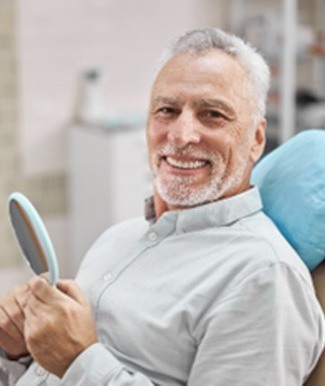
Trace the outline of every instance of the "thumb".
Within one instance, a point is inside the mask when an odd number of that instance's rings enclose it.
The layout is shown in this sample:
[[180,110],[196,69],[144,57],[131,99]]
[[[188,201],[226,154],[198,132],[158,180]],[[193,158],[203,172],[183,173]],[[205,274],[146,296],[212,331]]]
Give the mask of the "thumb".
[[56,286],[59,290],[80,304],[88,304],[88,301],[84,294],[80,288],[74,280],[64,280],[60,279],[57,283]]

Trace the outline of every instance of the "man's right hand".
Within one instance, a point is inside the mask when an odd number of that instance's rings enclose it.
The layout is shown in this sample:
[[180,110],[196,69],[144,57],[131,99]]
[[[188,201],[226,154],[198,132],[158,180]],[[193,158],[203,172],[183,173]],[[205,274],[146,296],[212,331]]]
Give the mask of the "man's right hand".
[[10,360],[11,359],[17,359],[29,354],[25,344],[24,333],[24,318],[23,307],[29,292],[28,285],[14,287],[12,291],[7,293],[0,298],[0,345]]

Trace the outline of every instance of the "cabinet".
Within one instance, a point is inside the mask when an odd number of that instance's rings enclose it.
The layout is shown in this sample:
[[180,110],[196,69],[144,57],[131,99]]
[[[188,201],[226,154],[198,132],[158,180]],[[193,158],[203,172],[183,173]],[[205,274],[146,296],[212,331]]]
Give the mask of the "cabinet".
[[91,244],[97,239],[104,230],[118,222],[133,217],[142,215],[144,199],[151,194],[151,180],[148,166],[145,139],[145,134],[143,126],[116,128],[105,129],[83,125],[72,125],[68,130],[67,137],[68,195],[69,260],[69,274],[73,275]]
[[314,127],[325,127],[325,27],[323,21],[325,17],[325,0],[300,1],[296,0],[277,0],[270,2],[266,0],[231,0],[230,30],[245,38],[258,48],[270,65],[272,73],[272,79],[267,111],[268,125],[268,151],[291,137],[298,131]]

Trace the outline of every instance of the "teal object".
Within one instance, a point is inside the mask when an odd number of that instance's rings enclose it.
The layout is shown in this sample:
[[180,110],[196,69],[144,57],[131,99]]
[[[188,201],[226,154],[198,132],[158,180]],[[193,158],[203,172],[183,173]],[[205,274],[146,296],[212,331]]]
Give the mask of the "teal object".
[[25,258],[27,263],[36,274],[41,274],[49,271],[49,276],[48,280],[51,285],[55,285],[59,276],[59,270],[55,251],[45,226],[37,211],[30,201],[22,193],[14,192],[9,197],[8,201],[10,220],[19,245],[22,253]]
[[309,129],[298,134],[274,150],[262,159],[255,167],[252,174],[251,182],[260,188],[265,213],[273,220],[285,237],[297,252],[310,270],[313,269],[325,259],[325,130]]

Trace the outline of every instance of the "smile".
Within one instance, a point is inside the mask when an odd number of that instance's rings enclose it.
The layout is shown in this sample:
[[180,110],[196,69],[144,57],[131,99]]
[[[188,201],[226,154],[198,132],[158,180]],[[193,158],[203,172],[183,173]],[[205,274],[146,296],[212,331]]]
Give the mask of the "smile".
[[192,169],[198,169],[203,167],[207,165],[209,161],[201,160],[181,160],[166,156],[165,158],[164,156],[165,161],[171,166],[176,168],[185,170]]

